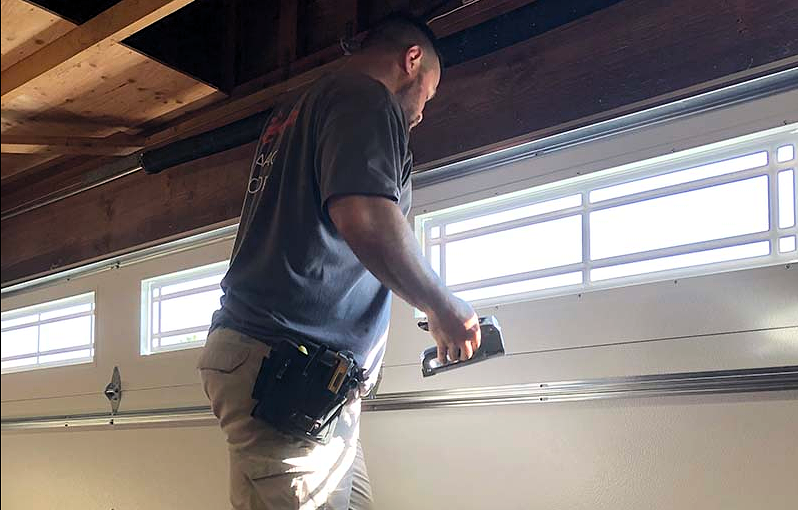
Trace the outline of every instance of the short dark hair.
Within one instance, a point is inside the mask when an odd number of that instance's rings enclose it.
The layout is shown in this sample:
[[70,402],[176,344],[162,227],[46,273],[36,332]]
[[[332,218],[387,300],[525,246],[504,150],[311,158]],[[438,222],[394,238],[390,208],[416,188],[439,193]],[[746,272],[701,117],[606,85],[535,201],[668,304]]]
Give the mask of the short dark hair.
[[361,49],[373,48],[377,47],[390,49],[403,50],[413,45],[418,45],[435,54],[441,67],[443,66],[443,58],[439,50],[436,36],[424,21],[419,18],[403,12],[397,12],[389,15],[379,22],[374,28],[370,29],[361,44]]

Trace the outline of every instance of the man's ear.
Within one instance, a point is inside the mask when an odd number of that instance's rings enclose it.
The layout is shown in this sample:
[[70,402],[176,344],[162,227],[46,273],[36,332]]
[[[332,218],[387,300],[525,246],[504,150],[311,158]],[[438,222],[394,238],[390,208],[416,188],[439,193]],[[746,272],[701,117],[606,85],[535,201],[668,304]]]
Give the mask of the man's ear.
[[412,76],[416,76],[420,70],[423,54],[422,48],[418,45],[413,45],[406,50],[403,64],[405,73]]

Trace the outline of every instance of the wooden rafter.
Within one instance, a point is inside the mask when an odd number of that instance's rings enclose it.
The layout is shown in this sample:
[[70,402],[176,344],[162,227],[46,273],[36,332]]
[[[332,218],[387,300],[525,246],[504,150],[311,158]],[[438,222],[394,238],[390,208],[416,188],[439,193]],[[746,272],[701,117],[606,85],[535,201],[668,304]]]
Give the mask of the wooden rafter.
[[115,135],[111,141],[103,138],[79,137],[58,137],[19,135],[4,135],[2,137],[2,153],[23,154],[65,154],[119,156],[126,155],[141,149],[144,145],[144,139]]
[[279,33],[278,42],[279,40],[278,61],[280,66],[285,66],[296,60],[297,50],[298,22],[298,1],[294,0],[281,0],[280,4],[279,19],[279,25],[278,29]]
[[120,41],[185,6],[193,0],[123,0],[117,4],[18,62],[2,72],[2,100],[6,102],[21,93],[24,85],[53,69],[69,62],[79,60],[81,54],[93,48],[99,48]]
[[536,0],[482,0],[468,4],[464,2],[458,7],[453,8],[440,17],[434,18],[429,24],[437,37],[441,38],[465,29],[529,4]]

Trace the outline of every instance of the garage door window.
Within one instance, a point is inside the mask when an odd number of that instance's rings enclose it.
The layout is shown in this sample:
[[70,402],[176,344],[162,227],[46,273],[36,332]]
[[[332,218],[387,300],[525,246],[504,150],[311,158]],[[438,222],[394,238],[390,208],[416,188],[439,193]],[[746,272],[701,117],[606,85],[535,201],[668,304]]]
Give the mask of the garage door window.
[[481,305],[555,295],[781,263],[796,259],[796,192],[795,165],[796,125],[602,171],[416,217],[417,232],[432,266],[457,295]]

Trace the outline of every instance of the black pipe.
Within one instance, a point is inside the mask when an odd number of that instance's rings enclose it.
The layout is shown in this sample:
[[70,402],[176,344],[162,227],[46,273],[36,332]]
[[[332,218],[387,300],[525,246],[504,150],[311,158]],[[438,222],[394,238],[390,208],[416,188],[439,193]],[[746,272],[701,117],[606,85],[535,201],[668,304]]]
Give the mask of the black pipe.
[[156,174],[171,167],[208,156],[249,143],[257,139],[271,110],[258,113],[224,126],[192,137],[177,141],[166,146],[141,153],[139,159],[139,164],[144,171],[149,174]]

